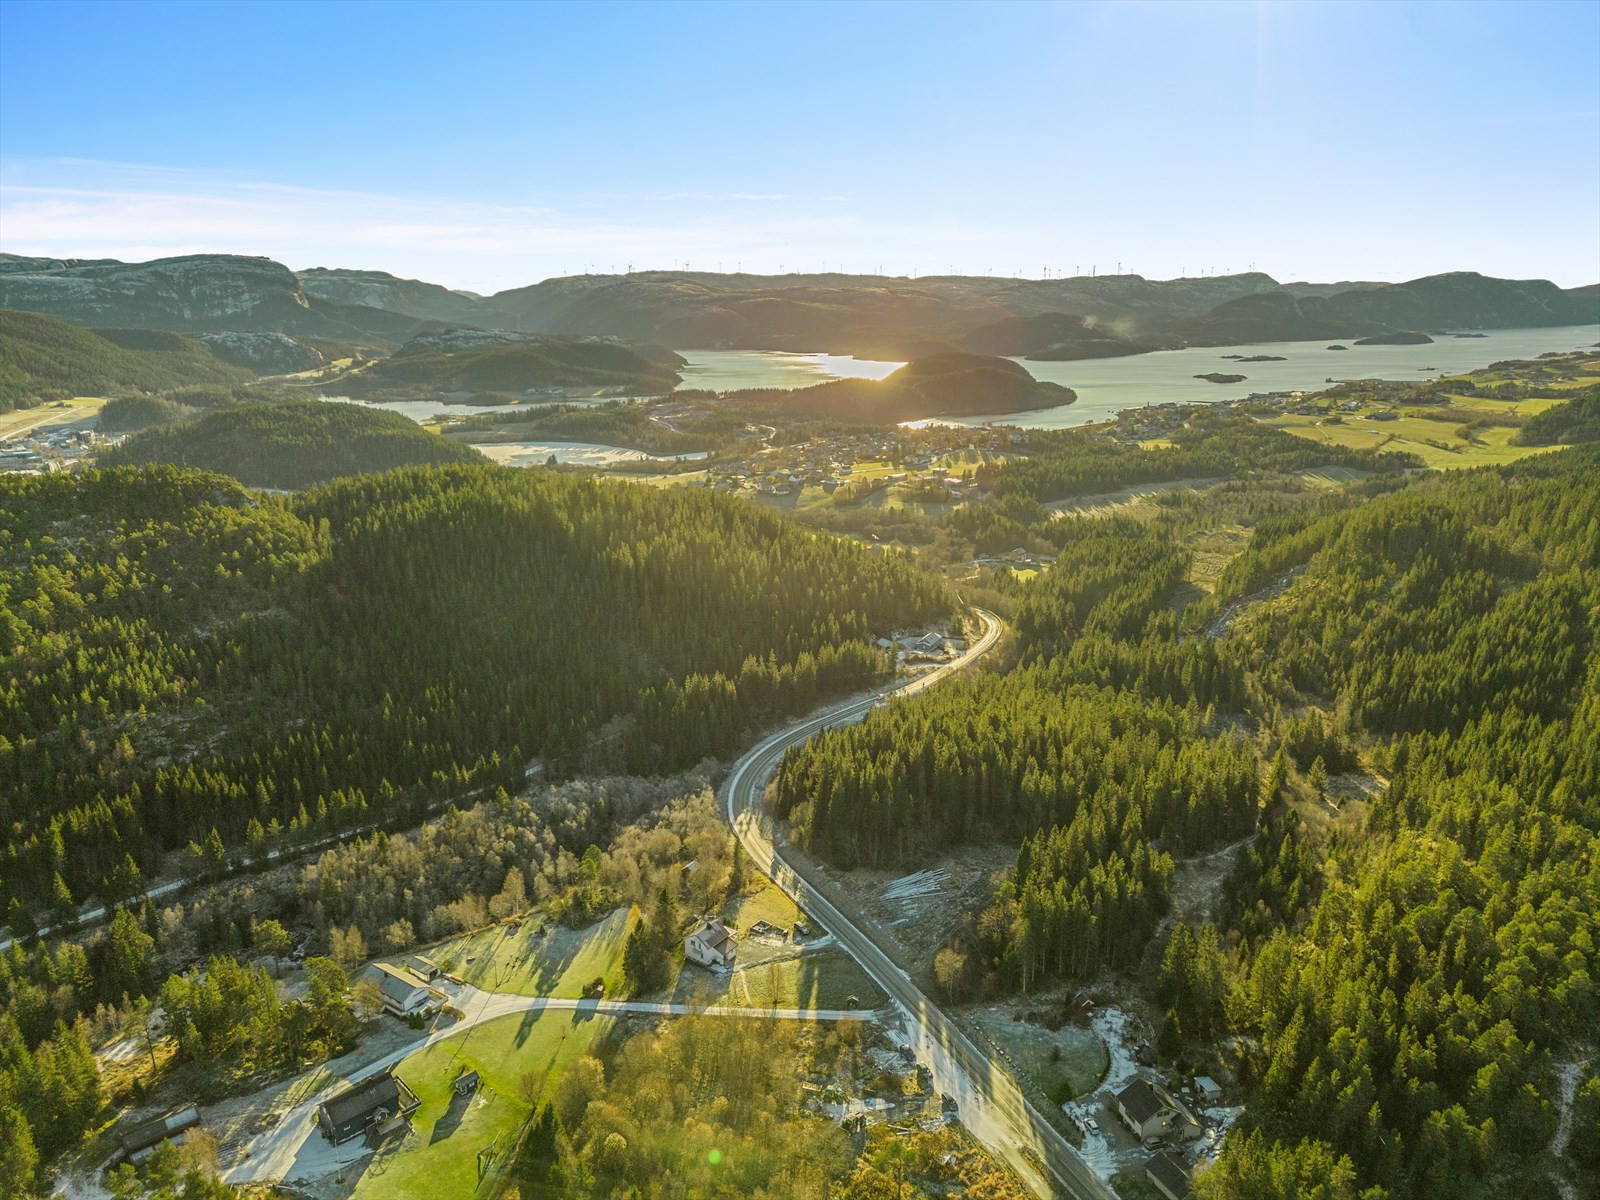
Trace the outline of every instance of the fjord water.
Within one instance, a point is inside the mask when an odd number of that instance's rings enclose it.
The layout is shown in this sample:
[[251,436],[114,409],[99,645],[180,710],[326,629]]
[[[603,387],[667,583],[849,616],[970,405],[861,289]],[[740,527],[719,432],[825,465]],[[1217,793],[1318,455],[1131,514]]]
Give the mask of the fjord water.
[[692,452],[668,456],[660,456],[638,450],[593,443],[562,441],[527,441],[475,444],[475,448],[495,462],[512,466],[542,466],[552,457],[561,464],[597,467],[613,467],[629,462],[677,462],[702,460],[710,456],[708,451]]
[[[1031,412],[959,418],[960,424],[977,425],[992,421],[1032,428],[1064,428],[1106,420],[1125,408],[1164,403],[1204,403],[1243,398],[1257,392],[1316,391],[1329,386],[1328,382],[1356,379],[1417,380],[1474,369],[1500,360],[1535,357],[1542,353],[1590,348],[1600,341],[1600,325],[1486,332],[1483,337],[1436,336],[1435,343],[1412,346],[1366,346],[1323,340],[1184,349],[1117,358],[1061,362],[1017,361],[1039,379],[1074,388],[1079,399],[1071,405]],[[804,355],[764,351],[686,351],[679,352],[689,363],[682,386],[731,390],[742,387],[796,388],[842,377],[882,378],[902,364],[820,355]],[[1238,384],[1215,384],[1193,376],[1209,373],[1246,375]],[[1275,355],[1285,361],[1242,363],[1224,355]],[[1328,351],[1329,344],[1346,344],[1346,351]]]
[[859,359],[841,355],[792,353],[775,351],[728,351],[696,350],[679,352],[689,363],[682,373],[682,388],[727,391],[757,388],[795,389],[842,378],[881,379],[904,363]]

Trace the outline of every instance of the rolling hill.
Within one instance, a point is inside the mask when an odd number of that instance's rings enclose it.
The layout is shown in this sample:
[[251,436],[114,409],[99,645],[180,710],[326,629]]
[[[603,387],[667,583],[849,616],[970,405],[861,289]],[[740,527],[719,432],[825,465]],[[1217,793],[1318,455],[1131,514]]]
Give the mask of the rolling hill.
[[187,333],[277,332],[304,337],[343,339],[378,339],[393,345],[438,324],[388,309],[338,303],[307,294],[291,270],[269,259],[236,255],[200,254],[130,264],[109,260],[81,261],[0,256],[0,307],[43,313],[84,325],[161,329]]
[[399,414],[348,404],[308,400],[254,405],[210,413],[194,421],[152,429],[135,435],[100,458],[104,467],[166,463],[225,473],[249,486],[299,490],[337,477],[384,471],[397,467],[481,462],[483,457],[469,446],[434,435]]
[[958,348],[981,352],[1020,344],[1025,354],[1091,358],[1152,347],[1351,337],[1405,330],[1549,327],[1600,321],[1600,288],[1563,289],[1545,280],[1497,280],[1471,272],[1451,272],[1392,285],[1358,281],[1282,284],[1262,272],[1157,281],[1129,274],[1040,279],[950,275],[913,278],[838,274],[755,275],[662,270],[555,278],[486,297],[376,271],[319,268],[296,273],[271,260],[232,255],[197,255],[138,264],[34,258],[0,255],[0,306],[43,312],[83,324],[146,327],[197,333],[279,332],[300,338],[375,339],[393,347],[419,335],[458,328],[608,337],[678,348],[731,348],[843,353],[900,360]]
[[1472,272],[1454,272],[1391,285],[1323,295],[1298,295],[1285,291],[1241,297],[1220,305],[1204,315],[1172,321],[1169,332],[1191,345],[1232,345],[1256,342],[1355,337],[1427,330],[1466,330],[1555,327],[1600,322],[1600,299],[1594,288],[1563,290],[1544,280],[1514,281],[1491,278]]
[[1029,317],[1013,317],[975,329],[962,340],[962,348],[975,353],[1029,358],[1038,361],[1063,361],[1136,355],[1158,348],[1157,343],[1126,338],[1101,325],[1094,318],[1060,313],[1044,313]]
[[669,392],[678,384],[683,358],[658,346],[632,345],[614,338],[519,334],[505,331],[458,330],[414,338],[388,357],[341,379],[338,386],[352,396],[368,397],[428,394],[458,394],[464,402],[500,403],[521,399],[526,392],[569,388],[592,392],[611,390],[642,396]]
[[78,395],[118,395],[153,392],[197,384],[231,384],[252,379],[253,372],[220,359],[208,345],[196,339],[159,331],[127,329],[89,330],[56,318],[34,313],[0,310],[0,412]]
[[734,394],[740,400],[762,402],[793,412],[878,423],[897,422],[943,416],[971,416],[1019,412],[1070,404],[1077,398],[1075,392],[1060,385],[1036,381],[1026,369],[1005,358],[954,352],[942,352],[912,360],[882,380],[844,379],[792,391],[772,389]]

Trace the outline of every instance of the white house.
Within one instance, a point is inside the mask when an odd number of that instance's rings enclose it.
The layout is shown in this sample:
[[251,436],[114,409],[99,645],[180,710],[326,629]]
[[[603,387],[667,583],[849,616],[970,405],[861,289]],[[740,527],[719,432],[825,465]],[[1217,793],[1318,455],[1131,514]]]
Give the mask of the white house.
[[1142,1078],[1137,1078],[1115,1096],[1116,1110],[1130,1130],[1144,1142],[1175,1132],[1186,1138],[1197,1137],[1201,1131],[1201,1126],[1188,1108],[1162,1087]]
[[397,968],[384,963],[375,963],[379,988],[382,995],[385,1010],[399,1017],[405,1017],[425,1011],[434,1005],[434,992],[425,981],[408,969]]
[[736,942],[732,934],[719,919],[710,918],[698,925],[687,936],[684,943],[685,955],[688,960],[703,966],[715,966],[732,967],[736,956]]

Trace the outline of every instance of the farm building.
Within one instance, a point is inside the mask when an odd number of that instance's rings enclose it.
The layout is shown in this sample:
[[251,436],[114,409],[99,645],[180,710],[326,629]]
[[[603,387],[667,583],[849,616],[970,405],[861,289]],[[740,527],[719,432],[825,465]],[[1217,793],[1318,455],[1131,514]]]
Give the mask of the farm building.
[[149,1121],[143,1122],[118,1135],[119,1161],[137,1165],[143,1163],[162,1143],[170,1140],[181,1143],[187,1130],[199,1124],[198,1108],[190,1105]]

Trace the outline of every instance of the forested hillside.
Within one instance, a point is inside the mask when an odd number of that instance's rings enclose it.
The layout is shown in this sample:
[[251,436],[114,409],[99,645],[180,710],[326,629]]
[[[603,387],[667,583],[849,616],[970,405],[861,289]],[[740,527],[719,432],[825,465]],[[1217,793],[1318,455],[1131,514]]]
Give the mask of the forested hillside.
[[530,390],[573,388],[583,392],[617,388],[630,395],[652,395],[670,392],[679,381],[683,358],[659,346],[630,344],[617,338],[519,334],[504,331],[467,329],[420,336],[404,344],[395,353],[341,379],[338,386],[351,395],[367,398],[390,396],[407,398],[444,392],[470,395],[482,402],[514,401]]
[[1588,450],[1426,482],[1315,523],[1301,534],[1265,535],[1251,556],[1273,555],[1284,540],[1298,540],[1290,557],[1308,566],[1282,598],[1242,623],[1230,640],[1264,670],[1277,693],[1337,712],[1389,781],[1369,812],[1365,843],[1346,854],[1310,912],[1240,951],[1240,984],[1229,1007],[1235,1027],[1261,1040],[1252,1062],[1260,1092],[1215,1172],[1200,1183],[1205,1196],[1283,1195],[1267,1179],[1315,1178],[1343,1159],[1353,1182],[1392,1197],[1474,1197],[1504,1194],[1498,1181],[1515,1179],[1517,1194],[1548,1195],[1540,1153],[1557,1130],[1555,1064],[1591,1041],[1600,1016],[1595,984],[1600,875],[1600,455]]
[[[1021,666],[1012,672],[919,695],[790,753],[781,768],[773,803],[813,852],[832,861],[924,866],[953,842],[1020,841],[1014,868],[941,949],[934,976],[953,998],[1086,981],[1146,995],[1162,1018],[1163,1060],[1222,1051],[1248,1102],[1218,1164],[1195,1179],[1205,1198],[1410,1200],[1556,1194],[1554,1178],[1594,1190],[1597,1164],[1574,1129],[1563,1163],[1549,1151],[1562,1117],[1558,1065],[1580,1084],[1573,1119],[1594,1111],[1597,1088],[1581,1068],[1600,1020],[1595,942],[1600,922],[1600,451],[1587,446],[1499,469],[1367,482],[1317,496],[1270,490],[1270,479],[1163,500],[1150,520],[1086,516],[1037,527],[1029,491],[1095,491],[1128,476],[1118,450],[1085,439],[1083,455],[994,473],[1029,485],[989,517],[1055,539],[1060,561],[1014,593]],[[1176,612],[1190,562],[1179,538],[1199,510],[1241,514],[1260,500],[1250,546],[1222,572],[1215,594]],[[1161,946],[1176,861],[1250,833],[1206,926],[1177,924]],[[1245,457],[1302,466],[1274,437],[1163,450],[1234,474]]]
[[225,473],[252,487],[301,489],[342,476],[384,471],[404,466],[440,465],[482,461],[481,455],[461,443],[435,436],[400,414],[343,403],[305,400],[263,404],[212,412],[195,421],[142,432],[104,454],[99,462],[106,467],[166,463]]
[[0,647],[0,818],[10,830],[0,880],[17,927],[97,894],[113,898],[135,891],[165,851],[190,845],[195,867],[218,865],[228,846],[267,843],[419,812],[430,801],[502,783],[516,787],[535,756],[559,775],[584,762],[653,771],[731,752],[751,725],[877,675],[884,665],[868,634],[947,615],[949,598],[898,560],[811,533],[755,507],[689,490],[662,490],[471,466],[360,476],[287,501],[257,498],[223,476],[167,467],[0,479]]
[[79,395],[110,395],[157,391],[196,384],[222,384],[242,382],[254,377],[250,370],[221,361],[206,344],[195,338],[149,330],[90,330],[50,316],[0,309],[0,412]]
[[1015,871],[958,955],[963,969],[949,985],[957,994],[982,979],[990,990],[1008,980],[1025,989],[1038,976],[1082,978],[1137,962],[1167,907],[1173,855],[1194,852],[1250,831],[1259,791],[1257,752],[1245,738],[1220,730],[1209,706],[1243,701],[1242,673],[1206,643],[1180,642],[1168,601],[1184,565],[1184,555],[1164,533],[1131,521],[1081,520],[1062,525],[1067,540],[1057,564],[1026,592],[1016,620],[1027,665],[1020,670],[897,702],[862,725],[828,734],[788,754],[778,774],[773,806],[812,850],[837,861],[908,864],[957,841],[1022,841]]
[[1394,471],[1419,464],[1407,455],[1353,450],[1337,446],[1314,444],[1244,417],[1201,409],[1192,411],[1187,425],[1171,434],[1172,445],[1148,449],[1123,445],[1098,430],[1028,431],[1028,456],[979,468],[980,483],[1001,496],[1025,496],[1042,502],[1115,491],[1136,483],[1161,482],[1203,477],[1230,477],[1265,471],[1291,471],[1327,465],[1347,466],[1372,471]]
[[1541,445],[1600,441],[1600,385],[1584,388],[1569,400],[1532,416],[1527,420],[1515,439],[1518,443],[1528,445]]
[[774,409],[786,414],[806,414],[827,418],[876,424],[889,424],[932,417],[1020,412],[1069,404],[1077,398],[1071,388],[1035,380],[1025,368],[1003,357],[950,351],[918,357],[880,380],[840,379],[800,389],[755,389],[732,393],[730,398],[745,404]]

